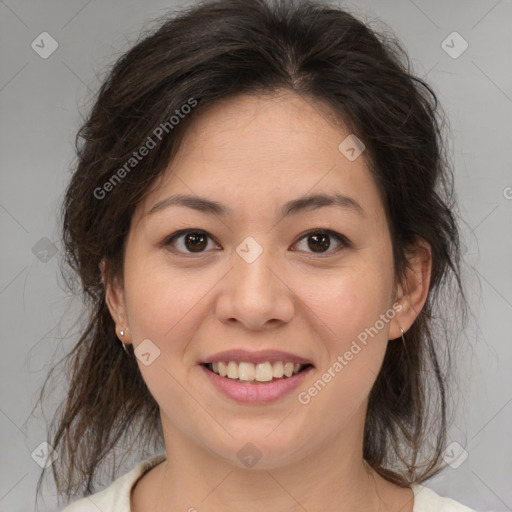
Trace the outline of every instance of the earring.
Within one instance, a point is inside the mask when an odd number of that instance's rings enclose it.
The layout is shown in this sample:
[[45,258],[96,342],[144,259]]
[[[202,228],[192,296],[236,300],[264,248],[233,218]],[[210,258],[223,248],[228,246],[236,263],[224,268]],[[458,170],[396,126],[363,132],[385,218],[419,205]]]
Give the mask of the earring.
[[402,343],[405,351],[407,350],[404,337],[404,330],[399,326],[401,333]]
[[[127,355],[130,355],[128,350],[127,348],[127,344],[122,341],[121,342],[122,346],[124,350]],[[124,330],[120,330],[120,333],[119,333],[121,337],[124,336]]]

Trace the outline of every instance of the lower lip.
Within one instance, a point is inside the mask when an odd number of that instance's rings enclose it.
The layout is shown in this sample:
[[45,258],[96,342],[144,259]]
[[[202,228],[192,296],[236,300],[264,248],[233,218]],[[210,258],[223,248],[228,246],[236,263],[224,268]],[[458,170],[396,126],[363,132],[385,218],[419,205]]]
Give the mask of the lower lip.
[[244,384],[219,375],[209,370],[205,366],[200,365],[207,377],[214,386],[226,396],[240,403],[261,404],[272,402],[277,400],[290,393],[299,386],[306,376],[313,368],[312,366],[297,374],[291,377],[257,384]]

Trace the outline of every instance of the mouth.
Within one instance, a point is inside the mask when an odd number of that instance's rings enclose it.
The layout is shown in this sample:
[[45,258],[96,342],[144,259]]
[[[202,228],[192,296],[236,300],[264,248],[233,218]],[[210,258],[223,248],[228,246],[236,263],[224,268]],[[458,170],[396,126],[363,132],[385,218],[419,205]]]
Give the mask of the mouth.
[[[250,405],[265,405],[290,396],[297,387],[307,379],[309,374],[315,369],[314,365],[304,360],[275,360],[256,359],[256,354],[252,354],[254,362],[242,360],[251,358],[246,355],[238,360],[225,358],[225,354],[218,354],[213,361],[204,362],[199,365],[210,385],[224,396],[241,404]],[[274,353],[275,357],[282,357],[282,353],[278,356]],[[233,358],[237,356],[230,354]]]
[[207,362],[202,364],[207,370],[219,376],[234,382],[251,385],[266,384],[276,381],[281,381],[289,379],[313,367],[312,363],[299,363],[291,361],[264,361],[257,363],[246,361],[242,361],[224,360],[226,361]]

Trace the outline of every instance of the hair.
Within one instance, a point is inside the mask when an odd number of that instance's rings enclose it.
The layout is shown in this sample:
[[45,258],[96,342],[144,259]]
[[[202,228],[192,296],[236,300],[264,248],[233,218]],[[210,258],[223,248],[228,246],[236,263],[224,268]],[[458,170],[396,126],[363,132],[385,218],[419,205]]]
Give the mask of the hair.
[[[69,497],[95,493],[95,478],[106,457],[122,441],[155,446],[163,439],[158,405],[144,383],[130,345],[128,357],[116,335],[115,325],[105,301],[105,285],[123,277],[124,246],[134,210],[173,158],[191,121],[210,105],[240,94],[275,94],[284,90],[321,103],[364,143],[367,163],[381,193],[391,237],[396,283],[403,281],[408,267],[408,257],[420,239],[430,243],[432,258],[431,281],[426,303],[406,334],[406,343],[388,343],[383,364],[370,393],[363,442],[363,458],[382,477],[402,487],[428,479],[442,469],[442,456],[449,424],[447,394],[451,356],[448,320],[458,306],[464,317],[466,302],[461,279],[459,230],[456,220],[452,170],[443,134],[444,118],[433,88],[412,73],[408,55],[393,34],[378,33],[346,11],[321,2],[281,0],[220,0],[203,2],[162,20],[113,64],[76,139],[76,164],[62,204],[62,234],[69,287],[79,290],[86,303],[85,327],[65,359],[70,381],[66,400],[60,405],[51,425],[51,445],[60,455],[51,467],[58,493]],[[125,165],[150,137],[156,146],[128,170]],[[161,140],[156,140],[155,128],[167,126]],[[180,113],[188,112],[175,123],[168,120]],[[447,307],[441,300],[452,297]],[[196,108],[184,109],[195,101]],[[104,264],[104,280],[99,267]]]

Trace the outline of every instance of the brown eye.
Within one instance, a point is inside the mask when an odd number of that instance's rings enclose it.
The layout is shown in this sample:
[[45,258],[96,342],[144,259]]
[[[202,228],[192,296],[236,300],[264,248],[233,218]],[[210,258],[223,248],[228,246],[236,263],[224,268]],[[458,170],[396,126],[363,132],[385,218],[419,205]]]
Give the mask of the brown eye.
[[330,239],[329,235],[325,234],[314,234],[308,236],[308,247],[312,249],[315,252],[323,252],[330,247]]
[[[344,247],[349,247],[350,245],[349,241],[344,236],[329,230],[315,230],[317,231],[310,232],[301,237],[299,243],[302,243],[302,241],[307,240],[306,249],[300,249],[307,252],[311,252],[319,254],[327,253],[328,255],[337,252]],[[328,251],[331,247],[332,239],[335,239],[338,245],[332,251]]]
[[184,238],[184,243],[185,247],[193,252],[199,252],[203,250],[207,245],[207,238],[204,234],[198,233],[187,233]]
[[188,253],[200,253],[204,252],[208,245],[208,243],[211,238],[207,233],[197,230],[188,230],[175,233],[165,239],[162,245],[166,247],[171,245],[173,252]]

